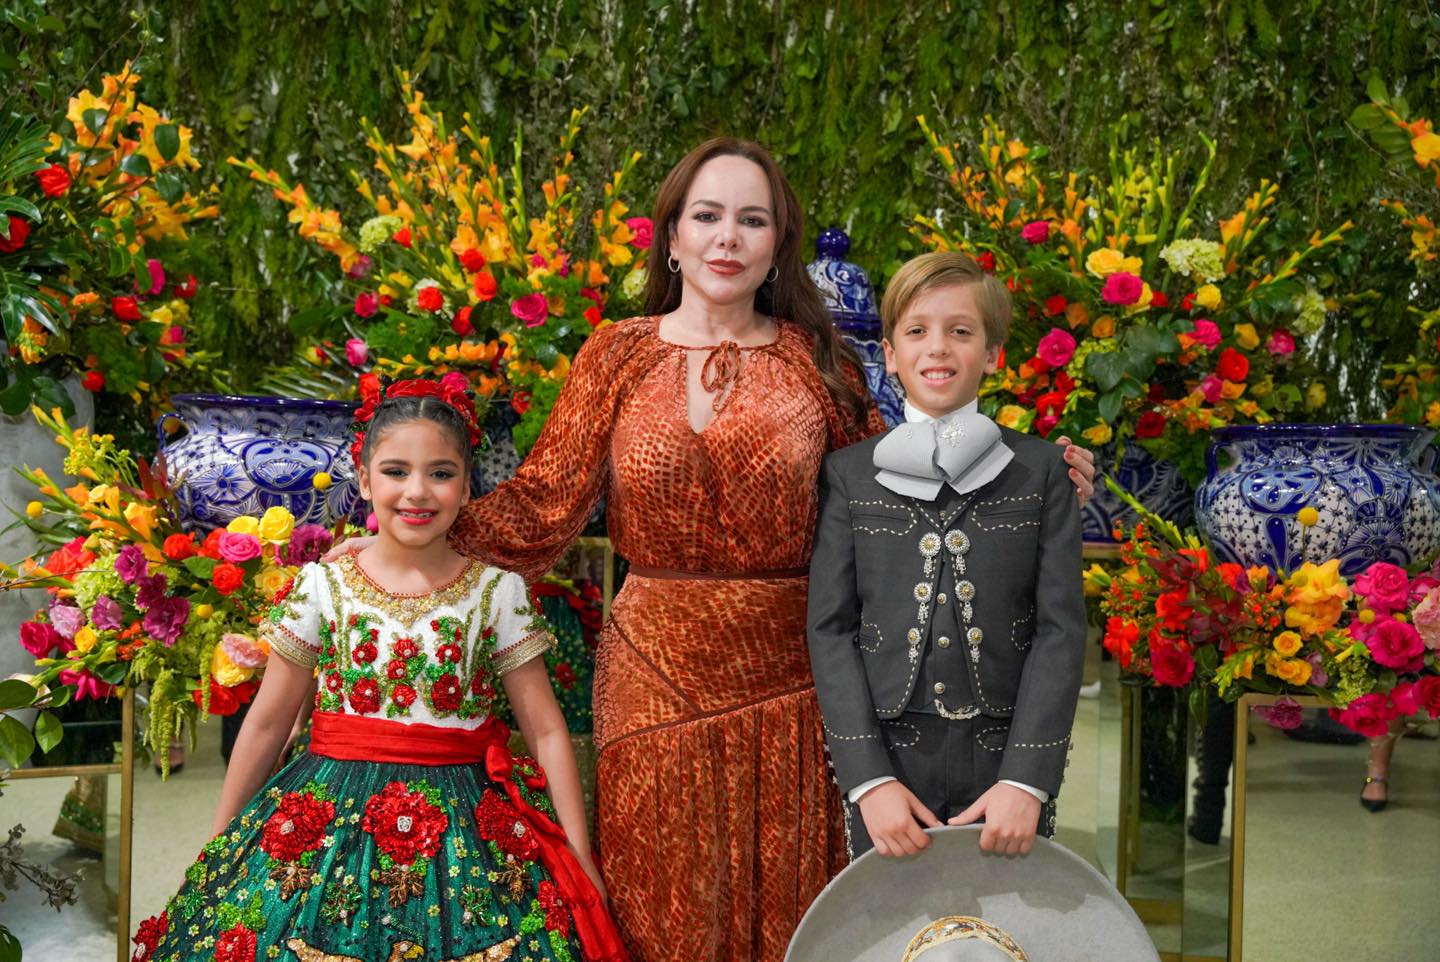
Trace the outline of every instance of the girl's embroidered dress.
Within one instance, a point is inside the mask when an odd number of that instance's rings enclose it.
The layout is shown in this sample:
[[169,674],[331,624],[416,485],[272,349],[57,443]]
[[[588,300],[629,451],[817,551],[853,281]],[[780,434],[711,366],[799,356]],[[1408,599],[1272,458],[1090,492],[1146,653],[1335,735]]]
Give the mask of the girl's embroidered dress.
[[533,610],[520,577],[472,561],[452,583],[420,596],[390,594],[373,582],[353,556],[334,563],[305,565],[262,629],[276,655],[320,671],[311,748],[271,779],[226,830],[207,843],[164,913],[141,924],[135,959],[240,962],[272,959],[329,962],[592,960],[618,957],[618,940],[594,889],[564,845],[537,766],[509,755],[506,727],[488,714],[501,676],[549,649],[554,638]]

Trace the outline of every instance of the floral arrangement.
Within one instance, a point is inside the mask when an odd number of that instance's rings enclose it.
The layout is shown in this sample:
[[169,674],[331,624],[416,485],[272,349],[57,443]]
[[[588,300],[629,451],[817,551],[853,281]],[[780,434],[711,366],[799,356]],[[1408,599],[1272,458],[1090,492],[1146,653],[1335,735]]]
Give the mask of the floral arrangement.
[[452,130],[404,73],[400,80],[410,119],[410,143],[392,143],[367,119],[359,123],[380,175],[376,183],[352,171],[359,192],[374,213],[355,230],[344,223],[339,212],[312,202],[304,187],[253,161],[230,158],[287,205],[301,235],[336,256],[347,307],[320,315],[343,318],[341,329],[309,346],[307,363],[345,365],[356,370],[404,378],[463,373],[480,399],[506,398],[522,420],[515,430],[517,449],[528,450],[568,373],[571,358],[592,329],[601,323],[619,277],[633,298],[644,286],[644,267],[636,263],[636,251],[649,247],[652,226],[646,217],[625,217],[630,207],[620,198],[624,180],[640,155],[631,154],[603,187],[601,206],[585,215],[578,208],[580,192],[570,172],[585,110],[573,111],[550,177],[541,186],[534,209],[522,162],[523,140],[517,131],[510,169],[503,171],[491,138],[478,132],[467,113],[459,130]]
[[183,264],[189,226],[219,213],[208,193],[191,187],[200,163],[192,154],[192,131],[136,99],[140,75],[128,65],[119,74],[103,76],[100,91],[83,90],[71,99],[61,128],[50,132],[37,122],[16,119],[0,125],[0,307],[6,349],[0,362],[0,410],[15,416],[33,403],[69,410],[72,404],[55,378],[74,371],[86,390],[123,395],[151,416],[164,401],[166,373],[205,361],[209,356],[187,351],[185,326],[198,285],[195,275],[176,276],[176,265]]
[[983,407],[1002,425],[1047,436],[1058,430],[1097,446],[1132,436],[1153,454],[1175,462],[1192,478],[1203,475],[1202,448],[1194,436],[1230,423],[1264,423],[1324,404],[1325,384],[1306,363],[1302,344],[1325,324],[1328,302],[1300,273],[1301,265],[1340,242],[1351,225],[1312,234],[1300,248],[1282,257],[1269,254],[1275,243],[1265,235],[1274,220],[1279,187],[1264,179],[1236,213],[1220,220],[1213,235],[1195,221],[1215,155],[1216,144],[1202,136],[1206,157],[1191,179],[1180,151],[1122,149],[1112,134],[1108,171],[1100,176],[1053,170],[1043,162],[1048,152],[1013,138],[987,117],[974,162],[963,166],[920,116],[919,121],[960,203],[955,224],[919,215],[911,231],[930,249],[963,249],[1007,283],[1016,301],[1018,319],[1001,368],[981,389]]
[[[1378,78],[1369,84],[1370,103],[1359,106],[1351,115],[1351,123],[1365,131],[1408,177],[1414,181],[1419,195],[1435,207],[1440,189],[1440,138],[1429,119],[1422,117],[1409,118],[1410,110],[1403,97],[1390,98]],[[1390,420],[1440,427],[1440,307],[1411,306],[1418,333],[1416,349],[1405,362],[1387,365],[1388,373],[1381,383],[1394,401],[1386,416]],[[1440,229],[1430,211],[1415,212],[1401,200],[1387,199],[1380,202],[1399,219],[1401,227],[1409,232],[1410,256],[1419,277],[1434,281],[1440,274]]]
[[[1321,696],[1339,722],[1369,738],[1384,735],[1391,720],[1425,710],[1432,718],[1440,715],[1440,565],[1413,575],[1388,562],[1376,562],[1351,580],[1339,575],[1340,559],[1304,564],[1291,573],[1219,562],[1195,535],[1186,535],[1121,494],[1142,517],[1121,549],[1121,568],[1110,573],[1095,565],[1087,572],[1087,586],[1098,595],[1106,618],[1103,644],[1128,673],[1164,686],[1190,689],[1193,706],[1208,686],[1230,701],[1247,692]],[[1280,728],[1300,724],[1298,705],[1285,701],[1262,713]],[[1302,525],[1312,526],[1319,521],[1317,510],[1307,506],[1297,515]]]
[[317,525],[299,525],[284,507],[271,508],[261,517],[242,517],[202,538],[182,530],[176,502],[162,474],[115,445],[113,437],[68,426],[58,410],[46,414],[36,409],[36,417],[67,451],[65,471],[83,480],[63,490],[41,470],[16,469],[36,487],[38,498],[27,505],[25,521],[39,539],[54,549],[14,567],[0,566],[7,580],[1,587],[45,587],[51,596],[47,608],[21,626],[19,643],[38,660],[31,684],[38,690],[68,689],[76,700],[109,697],[116,686],[149,686],[147,745],[168,766],[166,747],[183,721],[204,713],[229,715],[252,698],[269,651],[255,630],[273,598],[285,591],[298,565],[315,560],[332,544],[332,533]]

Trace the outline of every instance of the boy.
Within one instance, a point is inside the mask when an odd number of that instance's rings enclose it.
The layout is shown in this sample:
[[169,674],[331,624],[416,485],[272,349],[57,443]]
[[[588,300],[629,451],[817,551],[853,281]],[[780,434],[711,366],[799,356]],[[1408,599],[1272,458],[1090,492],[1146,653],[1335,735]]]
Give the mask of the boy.
[[811,573],[807,628],[812,667],[837,783],[844,797],[852,858],[874,846],[884,855],[914,854],[930,844],[921,827],[985,821],[979,845],[983,850],[1024,855],[1038,830],[1053,835],[1053,797],[1060,787],[1080,682],[1085,632],[1079,510],[1060,446],[998,426],[977,411],[980,380],[996,370],[1012,310],[1007,289],[963,253],[925,254],[906,263],[889,283],[881,307],[887,370],[898,377],[906,394],[906,424],[827,457]]

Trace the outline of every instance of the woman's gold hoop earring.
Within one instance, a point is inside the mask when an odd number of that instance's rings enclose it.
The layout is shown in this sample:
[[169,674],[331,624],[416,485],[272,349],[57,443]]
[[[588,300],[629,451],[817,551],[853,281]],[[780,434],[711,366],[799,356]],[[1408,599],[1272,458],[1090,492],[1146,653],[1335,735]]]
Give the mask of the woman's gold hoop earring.
[[671,273],[680,273],[680,264],[673,254],[668,257],[667,263]]
[[766,276],[766,282],[773,283],[777,280],[779,275],[778,266],[773,264]]

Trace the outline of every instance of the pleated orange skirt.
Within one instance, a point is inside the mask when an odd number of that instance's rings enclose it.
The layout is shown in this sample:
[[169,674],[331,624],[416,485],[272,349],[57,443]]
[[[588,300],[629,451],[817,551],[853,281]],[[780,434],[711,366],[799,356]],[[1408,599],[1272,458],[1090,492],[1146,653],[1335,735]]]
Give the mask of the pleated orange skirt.
[[613,912],[635,962],[779,962],[807,906],[846,862],[842,815],[827,760],[805,639],[806,578],[674,580],[630,575],[616,600],[599,644],[594,693],[599,853]]

